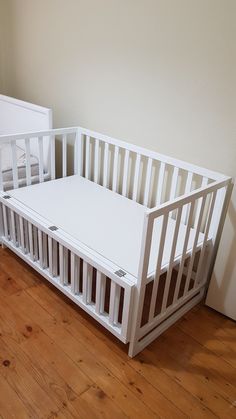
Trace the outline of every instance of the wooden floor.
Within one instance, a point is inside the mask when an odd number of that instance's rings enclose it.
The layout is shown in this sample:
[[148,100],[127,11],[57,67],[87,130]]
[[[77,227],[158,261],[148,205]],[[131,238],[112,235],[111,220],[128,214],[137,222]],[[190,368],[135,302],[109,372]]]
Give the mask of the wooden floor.
[[127,358],[127,348],[96,323],[9,251],[0,249],[0,418],[109,418],[186,418],[236,418],[236,327],[234,322],[203,306],[198,306],[185,316],[134,359]]

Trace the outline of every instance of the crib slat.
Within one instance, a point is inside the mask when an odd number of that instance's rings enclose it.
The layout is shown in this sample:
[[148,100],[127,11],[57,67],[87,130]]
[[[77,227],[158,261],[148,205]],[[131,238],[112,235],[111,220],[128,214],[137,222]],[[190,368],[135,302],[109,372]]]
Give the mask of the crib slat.
[[168,223],[169,213],[166,213],[163,217],[162,221],[162,225],[160,238],[159,245],[158,257],[157,262],[155,275],[152,293],[151,300],[149,315],[149,321],[150,321],[154,318],[156,301],[161,271],[162,261],[164,249],[167,227]]
[[[202,198],[201,198],[198,203],[197,209],[196,212],[195,220],[194,224],[194,228],[196,229],[197,219],[198,221],[199,215],[201,204]],[[207,186],[208,182],[208,178],[207,177],[203,177],[201,185],[201,187],[203,187]]]
[[140,163],[141,165],[141,155],[139,154],[136,155],[135,170],[134,179],[133,194],[132,199],[135,201],[137,201],[138,191],[139,183]]
[[20,234],[19,219],[19,215],[17,214],[15,214],[15,218],[16,230],[16,244],[18,248],[20,245]]
[[122,336],[127,336],[127,335],[129,331],[128,329],[130,325],[129,318],[130,312],[129,307],[130,309],[131,297],[131,288],[126,288],[124,291],[124,297],[122,314],[121,333]]
[[68,253],[68,249],[64,248],[63,249],[63,258],[64,274],[64,285],[68,285],[68,257],[69,257]]
[[86,136],[86,157],[85,172],[85,176],[88,180],[90,177],[90,137],[88,136]]
[[2,150],[0,146],[0,190],[4,190],[3,183],[3,179],[2,166],[3,168],[2,161]]
[[38,244],[37,229],[34,225],[33,227],[33,239],[34,251],[35,259],[37,262],[39,258],[38,251]]
[[118,163],[119,151],[119,147],[117,146],[115,146],[114,156],[113,169],[113,177],[112,190],[116,192],[117,192],[117,186],[118,170]]
[[105,293],[106,278],[104,274],[99,271],[97,271],[96,286],[96,297],[95,310],[97,314],[103,313],[104,311]]
[[25,241],[24,234],[23,219],[20,215],[19,217],[19,221],[20,233],[20,243],[22,251],[25,253]]
[[107,143],[105,143],[104,158],[104,162],[103,179],[103,186],[107,187],[108,185],[108,166],[109,150],[109,144]]
[[67,137],[65,133],[62,137],[62,176],[65,177],[67,176]]
[[4,204],[3,207],[3,221],[4,231],[4,235],[7,240],[9,239],[9,235],[8,222],[7,212],[7,208]]
[[160,205],[161,203],[162,193],[164,180],[165,172],[165,163],[163,162],[161,162],[159,172],[157,188],[156,205]]
[[25,146],[26,164],[26,181],[28,187],[31,183],[31,166],[30,149],[30,140],[31,139],[27,138],[25,140]]
[[31,260],[34,260],[34,256],[33,243],[33,236],[32,225],[29,221],[28,223],[28,227],[29,241],[29,246],[30,256]]
[[63,245],[59,244],[59,272],[60,284],[63,285],[64,285],[64,249]]
[[170,196],[170,200],[173,200],[176,196],[177,186],[179,173],[179,169],[178,167],[174,167],[174,169],[172,177],[171,185]]
[[68,251],[63,245],[59,244],[59,274],[60,284],[63,285],[67,285],[68,283]]
[[182,212],[182,206],[178,208],[178,212],[176,221],[172,243],[169,265],[167,275],[165,283],[165,287],[162,301],[161,312],[162,313],[166,310],[167,306],[167,301],[170,288],[171,278],[173,269],[173,265],[175,257],[177,240],[178,240],[179,230]]
[[201,272],[205,254],[206,246],[208,238],[209,231],[212,219],[215,203],[216,199],[217,191],[216,189],[212,194],[210,207],[208,213],[207,222],[205,228],[204,234],[204,238],[201,251],[200,258],[198,264],[198,266],[195,278],[194,289],[201,282],[199,279]]
[[77,174],[82,175],[82,169],[83,171],[82,164],[82,154],[83,156],[82,148],[83,144],[82,143],[82,133],[78,130],[77,130],[75,138],[74,149],[74,172],[75,176]]
[[54,277],[58,276],[58,268],[59,270],[58,262],[58,258],[57,247],[58,245],[57,241],[53,239],[52,245],[53,257],[53,275]]
[[16,246],[16,238],[15,221],[15,215],[13,211],[14,210],[10,210],[10,222],[11,238],[12,240],[14,245]]
[[39,255],[39,263],[41,268],[44,269],[44,265],[43,248],[43,242],[42,231],[40,230],[38,230],[38,239]]
[[173,304],[175,304],[178,298],[179,290],[181,283],[185,260],[186,260],[186,255],[189,239],[190,232],[191,228],[193,215],[195,203],[195,201],[191,201],[190,205],[190,209],[188,217],[187,227],[186,229],[183,247],[181,260],[180,263],[176,282],[174,295],[173,300]]
[[78,290],[77,283],[77,276],[78,272],[77,267],[77,257],[72,251],[71,253],[71,262],[70,260],[71,266],[71,292],[74,294],[76,294]]
[[39,137],[38,138],[39,156],[39,181],[40,183],[44,181],[44,169],[43,152],[43,137],[41,136]]
[[75,286],[76,278],[76,267],[75,260],[76,256],[72,251],[71,253],[71,262],[70,260],[71,266],[71,291],[74,295],[76,292],[76,284]]
[[49,272],[50,276],[53,276],[53,240],[49,235],[48,237],[48,250],[49,266]]
[[113,325],[114,321],[115,313],[115,302],[117,289],[116,284],[115,282],[111,281],[110,301],[109,304],[109,323]]
[[94,170],[94,182],[97,183],[98,183],[99,175],[99,140],[97,139],[95,139],[95,153]]
[[[188,172],[185,188],[185,194],[189,193],[191,190],[192,182],[193,178],[193,174],[192,172]],[[187,216],[187,206],[184,206],[182,213],[182,215],[181,222],[185,224],[186,224]]]
[[18,171],[17,164],[16,147],[16,141],[12,141],[11,144],[12,161],[12,165],[13,181],[13,186],[14,188],[18,188]]
[[148,206],[149,202],[150,188],[151,183],[152,165],[153,161],[150,157],[148,160],[147,170],[146,179],[145,187],[144,200],[143,204],[146,206]]
[[204,210],[206,201],[206,194],[201,201],[201,206],[198,219],[197,222],[197,227],[195,231],[194,241],[192,251],[191,257],[189,263],[187,274],[184,291],[184,296],[188,291],[189,287],[191,278],[191,275],[193,267],[195,257],[199,234],[203,217]]
[[55,136],[53,135],[51,136],[50,137],[50,166],[51,176],[51,180],[54,180],[55,178]]
[[84,260],[83,265],[83,302],[86,304],[90,303],[91,301],[92,281],[92,266],[87,263]]
[[126,148],[125,153],[124,165],[123,176],[122,193],[123,196],[127,196],[127,192],[128,178],[129,158],[130,152]]

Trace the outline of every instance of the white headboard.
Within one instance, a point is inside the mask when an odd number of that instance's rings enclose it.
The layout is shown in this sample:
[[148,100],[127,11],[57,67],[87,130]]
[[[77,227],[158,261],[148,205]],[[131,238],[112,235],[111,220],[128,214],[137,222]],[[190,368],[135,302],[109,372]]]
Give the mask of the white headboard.
[[2,95],[0,95],[0,135],[6,134],[19,133],[28,131],[39,130],[46,130],[52,128],[52,110],[47,108],[42,107],[37,105],[25,102],[17,99]]
[[[52,117],[52,110],[47,108],[43,107],[6,96],[0,94],[0,135],[20,133],[30,131],[48,130],[53,128]],[[44,139],[44,165],[48,166],[48,157],[49,153],[48,151],[49,143],[47,139]],[[38,158],[39,152],[37,142],[32,141],[31,146],[31,153]],[[18,145],[24,149],[25,147],[24,141],[19,141],[17,145]]]

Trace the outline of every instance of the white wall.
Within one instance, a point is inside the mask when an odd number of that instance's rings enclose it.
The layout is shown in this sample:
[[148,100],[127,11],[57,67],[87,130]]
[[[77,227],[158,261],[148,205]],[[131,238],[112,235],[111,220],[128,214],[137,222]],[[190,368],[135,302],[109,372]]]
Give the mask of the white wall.
[[[236,0],[53,0],[6,0],[10,20],[11,36],[9,40],[12,66],[8,72],[8,88],[16,97],[52,107],[56,126],[79,124],[198,164],[236,176],[236,103],[236,57],[235,50],[236,28]],[[235,253],[236,199],[231,205],[224,240],[225,245],[221,251],[215,274],[222,279],[225,288],[236,282]],[[226,250],[230,238],[232,246]]]

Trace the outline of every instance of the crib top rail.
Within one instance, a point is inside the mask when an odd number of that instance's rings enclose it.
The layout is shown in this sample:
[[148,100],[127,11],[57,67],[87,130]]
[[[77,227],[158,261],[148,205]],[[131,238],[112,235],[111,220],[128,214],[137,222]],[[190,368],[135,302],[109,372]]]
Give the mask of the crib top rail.
[[155,218],[163,215],[167,212],[171,212],[177,209],[181,206],[184,206],[199,199],[208,194],[221,189],[228,185],[232,182],[232,178],[225,176],[225,179],[220,181],[216,181],[208,185],[192,191],[187,194],[181,196],[176,198],[170,202],[166,202],[160,205],[150,209],[146,209],[146,215],[151,217],[149,219],[155,219]]
[[70,127],[68,128],[60,128],[43,131],[34,131],[10,135],[4,135],[0,136],[0,144],[7,143],[18,140],[27,139],[38,137],[47,137],[51,136],[75,134],[82,136],[89,137],[107,144],[111,144],[112,145],[144,157],[159,161],[163,163],[186,171],[216,181],[222,181],[230,178],[220,173],[171,157],[130,143],[110,137],[82,127]]

